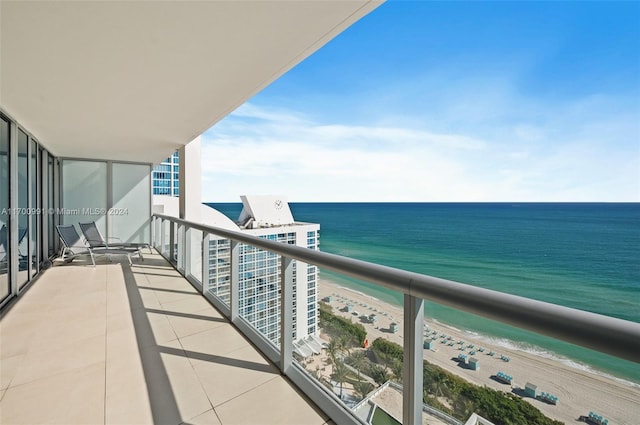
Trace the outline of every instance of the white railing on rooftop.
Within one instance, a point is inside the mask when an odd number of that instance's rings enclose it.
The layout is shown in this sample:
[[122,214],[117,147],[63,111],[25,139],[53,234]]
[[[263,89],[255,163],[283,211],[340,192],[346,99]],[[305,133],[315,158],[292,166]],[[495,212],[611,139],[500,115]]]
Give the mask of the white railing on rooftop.
[[[181,273],[199,288],[205,287],[202,282],[208,282],[209,266],[209,246],[210,234],[231,240],[231,281],[228,305],[215,296],[202,291],[204,295],[230,319],[239,329],[327,414],[337,423],[362,423],[359,419],[339,401],[336,396],[313,380],[293,359],[292,325],[293,321],[292,260],[297,260],[403,293],[404,301],[403,424],[422,424],[423,373],[422,340],[424,299],[588,348],[640,364],[640,324],[482,288],[301,247],[270,241],[247,234],[204,225],[156,213],[153,217],[154,245],[167,259],[174,262]],[[280,349],[276,348],[238,314],[238,243],[251,245],[281,255],[281,310]],[[189,269],[191,264],[191,230],[203,232],[201,241],[202,269],[196,273],[200,280],[195,279]]]

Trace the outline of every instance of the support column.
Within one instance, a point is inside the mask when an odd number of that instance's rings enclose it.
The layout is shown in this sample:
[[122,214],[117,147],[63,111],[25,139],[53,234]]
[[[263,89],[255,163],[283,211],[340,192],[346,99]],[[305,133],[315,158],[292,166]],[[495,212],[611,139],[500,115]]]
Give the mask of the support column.
[[200,223],[201,193],[201,138],[199,137],[179,149],[179,218]]

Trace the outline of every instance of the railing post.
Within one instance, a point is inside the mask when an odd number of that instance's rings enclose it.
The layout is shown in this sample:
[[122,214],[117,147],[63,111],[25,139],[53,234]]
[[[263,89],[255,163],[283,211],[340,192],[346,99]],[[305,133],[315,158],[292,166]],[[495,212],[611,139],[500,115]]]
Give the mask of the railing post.
[[292,337],[293,323],[293,259],[283,256],[281,258],[281,277],[280,281],[281,289],[280,309],[281,320],[280,339],[280,369],[282,374],[286,375],[292,364],[293,346],[293,337]]
[[176,254],[174,245],[175,243],[174,238],[175,240],[175,235],[174,226],[176,225],[174,221],[169,221],[169,250],[168,248],[169,260],[171,263],[175,263],[174,256]]
[[230,277],[229,300],[230,315],[229,319],[232,323],[238,316],[239,312],[239,260],[239,248],[240,250],[239,242],[232,240],[230,242]]
[[156,250],[161,253],[162,251],[162,227],[163,219],[156,217],[156,231],[154,237]]
[[182,250],[183,254],[183,263],[184,275],[187,276],[192,275],[191,266],[191,259],[192,251],[191,242],[193,230],[187,226],[183,226],[184,231],[183,232],[184,237],[183,238],[184,242],[184,246]]
[[183,239],[181,231],[185,226],[176,222],[174,229],[175,234],[174,237],[174,242],[176,246],[175,250],[176,258],[175,263],[178,270],[184,275],[184,268],[182,262],[184,255],[184,246],[182,243]]
[[210,285],[210,277],[209,279],[210,267],[209,261],[210,253],[210,234],[203,231],[203,235],[201,243],[202,261],[201,265],[202,271],[202,288],[203,294],[209,291]]
[[177,229],[178,247],[178,268],[182,273],[186,275],[186,263],[185,259],[186,257],[186,232],[187,226],[183,224],[179,224]]
[[152,215],[151,218],[150,238],[150,240],[149,242],[151,247],[155,247],[155,233],[156,235],[155,229],[157,217],[156,217]]
[[417,425],[422,424],[423,386],[423,343],[424,303],[423,299],[404,294],[404,324],[403,328],[404,336],[403,392],[403,424],[408,425]]

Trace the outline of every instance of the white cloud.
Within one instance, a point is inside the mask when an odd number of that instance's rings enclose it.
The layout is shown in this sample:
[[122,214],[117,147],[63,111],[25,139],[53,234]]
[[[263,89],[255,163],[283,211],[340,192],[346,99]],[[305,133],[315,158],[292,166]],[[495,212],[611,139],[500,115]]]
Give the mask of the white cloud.
[[250,120],[245,121],[234,115],[229,120],[205,134],[202,152],[204,181],[203,200],[234,201],[243,193],[282,193],[295,201],[332,200],[352,201],[365,200],[406,200],[444,198],[457,181],[463,181],[463,168],[450,152],[482,151],[486,143],[464,135],[438,134],[407,128],[375,127],[337,125],[317,125],[296,119],[286,122],[281,115],[269,121]]
[[[552,110],[541,123],[518,122],[494,127],[481,138],[469,134],[436,132],[425,128],[383,126],[347,125],[340,123],[317,123],[307,117],[284,110],[270,110],[249,103],[203,135],[203,201],[234,202],[243,194],[282,194],[295,201],[640,201],[640,158],[639,145],[629,148],[629,131],[638,130],[630,121],[607,114],[594,119],[601,110],[592,106],[588,114],[584,112],[584,103],[573,109],[567,105],[564,116],[555,116]],[[607,142],[612,137],[620,139],[614,147]]]

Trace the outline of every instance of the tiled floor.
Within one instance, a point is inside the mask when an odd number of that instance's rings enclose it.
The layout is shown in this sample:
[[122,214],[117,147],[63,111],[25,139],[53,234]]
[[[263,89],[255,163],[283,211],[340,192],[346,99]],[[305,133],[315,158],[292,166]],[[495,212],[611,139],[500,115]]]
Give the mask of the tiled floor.
[[325,424],[329,419],[291,384],[215,309],[185,280],[157,254],[147,255],[144,262],[133,265],[103,262],[94,268],[86,262],[76,261],[68,265],[60,264],[45,272],[20,300],[0,319],[0,424],[97,424],[101,423],[118,424]]

